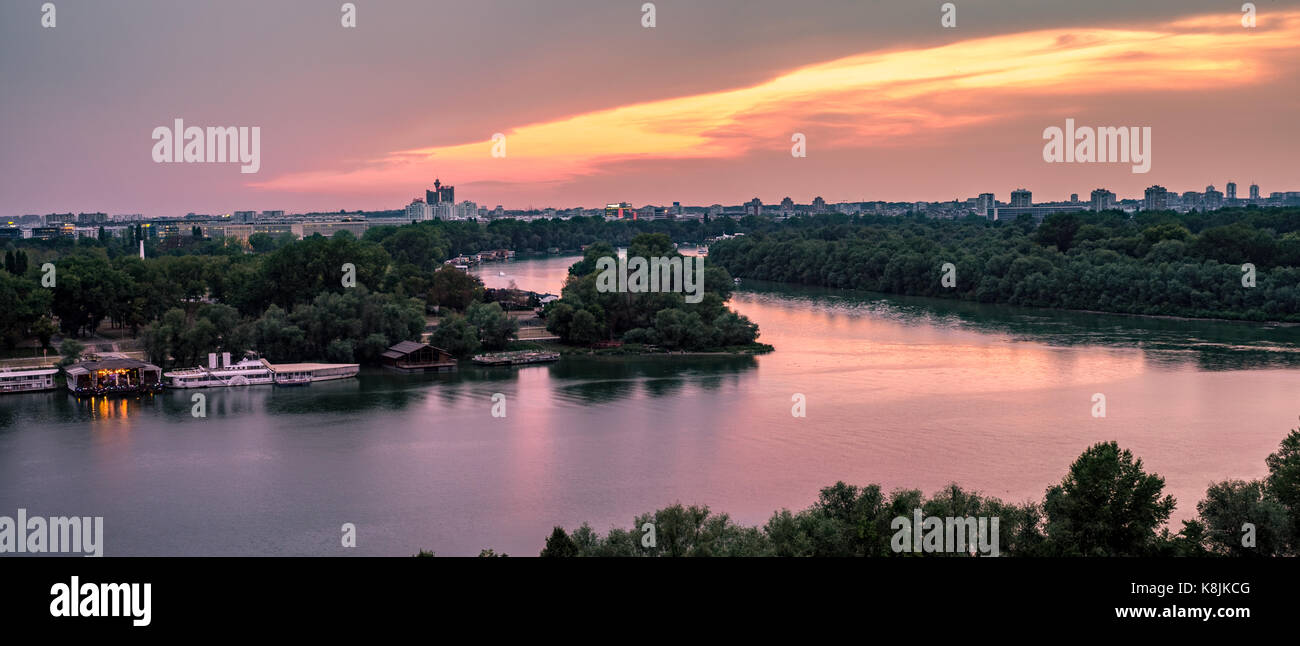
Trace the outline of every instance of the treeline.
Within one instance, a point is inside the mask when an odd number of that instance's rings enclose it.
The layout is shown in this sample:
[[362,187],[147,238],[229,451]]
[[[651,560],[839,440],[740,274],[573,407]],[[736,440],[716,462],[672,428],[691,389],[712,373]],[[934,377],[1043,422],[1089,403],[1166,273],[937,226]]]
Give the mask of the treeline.
[[[584,524],[572,532],[555,526],[540,555],[544,557],[639,556],[771,556],[870,557],[922,555],[926,552],[895,552],[896,517],[907,518],[909,526],[917,509],[927,518],[997,517],[1000,556],[1300,556],[1300,428],[1287,434],[1278,451],[1267,457],[1268,477],[1257,481],[1233,480],[1212,484],[1197,507],[1197,519],[1183,521],[1181,530],[1173,534],[1166,525],[1176,502],[1163,492],[1164,478],[1145,472],[1141,461],[1113,442],[1097,444],[1084,452],[1071,466],[1061,482],[1048,488],[1042,502],[1008,503],[951,485],[927,498],[920,490],[902,489],[887,493],[877,485],[858,487],[839,482],[822,490],[815,504],[801,511],[778,510],[762,527],[743,526],[705,507],[675,505],[636,517],[630,529],[613,528],[603,535]],[[647,522],[654,525],[654,546],[643,540]],[[933,556],[965,556],[961,553],[937,552]]]
[[[733,291],[733,281],[726,271],[718,267],[705,267],[702,300],[697,303],[687,303],[685,294],[679,291],[631,292],[599,291],[597,284],[598,278],[597,263],[602,256],[617,259],[617,252],[610,244],[602,242],[588,247],[583,260],[572,266],[560,299],[547,304],[543,312],[548,329],[567,343],[585,345],[610,340],[657,346],[672,350],[714,350],[754,345],[758,336],[758,326],[725,306]],[[640,234],[629,242],[627,258],[666,258],[681,257],[666,234]]]
[[1120,212],[1052,214],[1038,226],[1027,216],[1012,222],[992,222],[975,217],[954,221],[913,217],[819,216],[766,225],[748,235],[715,243],[708,258],[738,276],[763,280],[1027,306],[1147,314],[1253,320],[1300,321],[1300,208],[1224,209],[1208,213],[1141,212],[1132,217]]
[[[23,273],[0,272],[0,339],[10,350],[21,340],[35,336],[45,348],[57,332],[72,338],[95,334],[104,324],[139,335],[151,357],[161,365],[194,363],[210,352],[228,351],[237,357],[250,348],[275,361],[322,359],[341,362],[374,361],[386,347],[403,340],[418,340],[425,329],[425,312],[436,307],[458,312],[487,297],[479,279],[441,263],[436,246],[421,255],[407,236],[360,241],[345,232],[330,238],[315,236],[302,240],[283,240],[265,254],[241,250],[213,255],[168,255],[143,259],[128,254],[110,257],[108,244],[73,245],[66,253],[58,249],[27,249],[28,266]],[[503,330],[514,331],[499,306],[478,312],[473,320],[487,328],[480,346],[496,348]],[[52,267],[48,273],[40,268],[47,262]]]

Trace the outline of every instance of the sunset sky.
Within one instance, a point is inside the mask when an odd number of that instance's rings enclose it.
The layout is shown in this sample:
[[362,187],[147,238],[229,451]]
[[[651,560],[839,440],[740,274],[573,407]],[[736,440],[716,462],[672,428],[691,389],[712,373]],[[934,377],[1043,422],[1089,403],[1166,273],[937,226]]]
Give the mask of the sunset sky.
[[[642,28],[642,0],[357,0],[357,28],[341,28],[339,1],[57,1],[57,27],[41,28],[41,1],[6,2],[0,25],[0,215],[77,211],[166,215],[276,209],[290,211],[401,208],[438,178],[456,186],[456,198],[505,208],[599,206],[607,202],[736,204],[756,196],[765,201],[951,200],[991,191],[1004,202],[1013,188],[1029,188],[1038,202],[1104,187],[1131,198],[1153,183],[1179,191],[1259,183],[1263,192],[1300,189],[1300,1],[1257,1],[1257,28],[1243,28],[1240,2],[1201,0],[1151,1],[957,0],[957,28],[943,29],[939,0],[658,0],[655,28]],[[1151,126],[1153,151],[1150,173],[1134,174],[1129,164],[1048,164],[1042,160],[1043,130],[1069,118],[1084,126]],[[260,126],[261,169],[243,175],[236,164],[156,164],[151,131],[178,118],[196,126]],[[791,157],[793,133],[807,136],[807,158]],[[507,157],[493,159],[491,136],[505,134]]]

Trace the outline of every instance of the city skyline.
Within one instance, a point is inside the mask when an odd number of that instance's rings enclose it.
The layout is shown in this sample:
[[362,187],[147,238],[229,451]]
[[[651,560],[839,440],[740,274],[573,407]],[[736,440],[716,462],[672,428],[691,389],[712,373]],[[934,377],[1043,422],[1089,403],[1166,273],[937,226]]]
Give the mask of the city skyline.
[[[1245,28],[1237,8],[1207,1],[1024,8],[961,2],[955,28],[943,28],[938,6],[888,2],[876,7],[826,0],[809,12],[774,2],[690,4],[660,1],[655,28],[642,27],[639,4],[572,2],[585,21],[571,21],[572,11],[504,1],[434,7],[417,3],[359,7],[357,29],[341,29],[334,8],[307,3],[141,4],[148,12],[121,12],[91,3],[60,2],[60,26],[42,30],[37,13],[0,24],[5,84],[3,133],[10,144],[0,164],[0,213],[19,214],[98,210],[160,216],[261,206],[298,212],[403,208],[427,178],[455,176],[460,198],[514,210],[543,206],[597,208],[607,202],[708,204],[791,197],[795,202],[942,201],[978,195],[992,186],[1031,185],[1036,194],[1060,199],[1098,187],[1135,197],[1153,183],[1190,190],[1230,180],[1286,190],[1300,185],[1289,151],[1300,145],[1300,128],[1293,120],[1300,88],[1300,7],[1295,1],[1262,5],[1254,28]],[[258,172],[244,175],[232,164],[154,164],[149,133],[182,117],[187,124],[261,127],[262,158]],[[1068,121],[1152,129],[1151,173],[1133,173],[1127,163],[1049,164],[1042,157],[1044,130]],[[228,44],[233,33],[249,43],[215,60],[209,53]],[[807,157],[792,157],[793,136],[803,134]],[[492,156],[496,132],[505,135],[503,157]]]

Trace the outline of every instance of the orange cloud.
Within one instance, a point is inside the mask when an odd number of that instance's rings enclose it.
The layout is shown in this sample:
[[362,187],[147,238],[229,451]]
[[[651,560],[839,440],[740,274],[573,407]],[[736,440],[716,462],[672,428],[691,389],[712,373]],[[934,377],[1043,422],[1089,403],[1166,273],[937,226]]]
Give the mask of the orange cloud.
[[350,169],[292,173],[251,185],[268,190],[345,192],[386,187],[422,186],[433,173],[455,174],[459,182],[552,182],[598,172],[603,164],[634,159],[735,158],[758,148],[789,150],[791,133],[817,131],[820,137],[809,145],[826,148],[901,145],[916,135],[930,135],[1018,116],[1015,98],[1036,95],[1084,97],[1102,94],[1207,90],[1262,83],[1285,71],[1289,60],[1280,55],[1300,50],[1300,12],[1273,13],[1254,30],[1215,15],[1186,18],[1140,29],[1053,29],[968,40],[931,48],[874,52],[807,66],[750,87],[629,105],[506,129],[506,158],[492,158],[491,133],[465,144],[397,151]]

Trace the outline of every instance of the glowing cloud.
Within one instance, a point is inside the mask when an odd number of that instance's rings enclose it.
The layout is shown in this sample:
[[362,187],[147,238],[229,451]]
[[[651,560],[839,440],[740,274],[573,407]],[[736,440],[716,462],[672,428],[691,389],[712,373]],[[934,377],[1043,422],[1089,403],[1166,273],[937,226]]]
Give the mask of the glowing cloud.
[[1193,91],[1264,83],[1284,72],[1300,46],[1300,12],[1273,13],[1254,30],[1216,16],[1191,17],[1138,29],[1054,29],[969,40],[932,48],[874,52],[803,67],[751,87],[623,106],[505,130],[508,157],[492,158],[491,132],[465,144],[396,151],[352,169],[293,173],[250,185],[267,190],[302,192],[324,190],[343,193],[389,186],[398,193],[423,184],[436,172],[456,174],[457,182],[549,183],[600,172],[602,165],[633,159],[735,158],[757,149],[789,150],[791,132],[820,132],[815,145],[822,148],[899,146],[912,139],[1021,116],[1018,99],[1046,96],[1083,97],[1127,93]]

